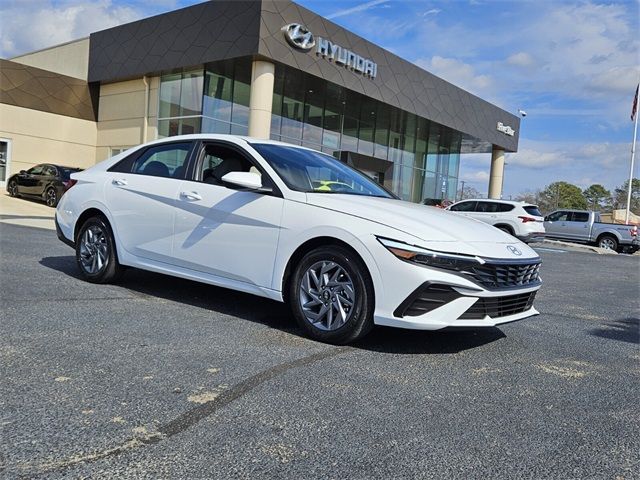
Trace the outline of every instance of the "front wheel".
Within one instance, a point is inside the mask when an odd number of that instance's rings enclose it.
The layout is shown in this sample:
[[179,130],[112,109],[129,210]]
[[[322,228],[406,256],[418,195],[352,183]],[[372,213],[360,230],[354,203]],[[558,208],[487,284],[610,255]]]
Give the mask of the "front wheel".
[[374,293],[372,282],[364,264],[355,254],[344,248],[336,246],[318,248],[307,253],[298,264],[294,272],[290,286],[290,305],[294,316],[299,324],[312,339],[334,344],[345,344],[355,341],[368,333],[373,326]]
[[608,235],[603,235],[605,236],[600,237],[598,241],[598,247],[605,249],[608,249],[616,251],[618,248],[618,243],[616,238],[612,236]]
[[58,202],[58,195],[56,189],[52,187],[50,187],[46,190],[45,195],[45,201],[47,206],[55,208],[57,206]]
[[116,281],[122,273],[122,268],[118,262],[113,233],[109,225],[102,217],[97,216],[87,219],[79,231],[75,242],[76,248],[76,262],[84,279],[93,283],[110,283]]

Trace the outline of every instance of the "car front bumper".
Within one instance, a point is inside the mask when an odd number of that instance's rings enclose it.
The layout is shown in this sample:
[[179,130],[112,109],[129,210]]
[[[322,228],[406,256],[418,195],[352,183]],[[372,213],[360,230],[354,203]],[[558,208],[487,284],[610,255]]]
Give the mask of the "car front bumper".
[[[375,284],[376,298],[376,307],[374,315],[374,324],[401,328],[425,330],[437,330],[451,327],[480,328],[493,327],[539,314],[533,304],[534,297],[541,285],[540,281],[509,288],[490,289],[462,274],[448,270],[420,265],[398,259],[378,243],[380,250],[374,253],[380,276]],[[539,258],[530,258],[531,263],[539,262]],[[377,249],[375,245],[370,245],[370,249]]]

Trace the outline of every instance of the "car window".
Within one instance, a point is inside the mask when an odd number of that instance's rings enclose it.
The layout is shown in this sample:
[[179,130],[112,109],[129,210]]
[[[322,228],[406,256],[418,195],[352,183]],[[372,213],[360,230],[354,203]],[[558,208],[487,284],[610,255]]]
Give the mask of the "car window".
[[69,180],[72,173],[76,173],[82,171],[82,169],[76,168],[75,168],[58,167],[58,171],[61,179],[65,181]]
[[134,161],[131,169],[131,173],[161,177],[184,178],[185,165],[191,146],[190,142],[184,143],[174,143],[155,146],[151,147],[146,150]]
[[548,221],[567,221],[569,217],[569,212],[562,211],[558,211],[551,214],[547,217]]
[[523,208],[529,215],[536,216],[542,216],[542,214],[537,206],[524,206]]
[[226,186],[222,181],[222,177],[231,172],[249,172],[258,174],[261,178],[263,187],[267,188],[276,189],[275,185],[269,176],[263,173],[252,160],[234,148],[220,144],[213,144],[209,143],[204,145],[204,151],[202,155],[202,160],[199,165],[197,180],[213,185]]
[[498,206],[499,204],[495,202],[491,202],[481,201],[477,204],[475,212],[488,213],[494,213],[498,211]]
[[586,212],[573,212],[571,216],[570,221],[576,222],[580,222],[584,223],[589,221],[589,214]]
[[49,165],[48,165],[44,167],[43,171],[43,175],[50,176],[56,176],[57,174],[57,172],[55,168]]
[[37,166],[30,168],[32,169],[27,170],[27,173],[33,175],[42,175],[44,170],[44,165],[37,165]]
[[450,207],[450,210],[453,211],[463,212],[466,211],[473,211],[475,206],[477,202],[473,201],[468,201],[466,202],[461,202]]
[[512,211],[515,207],[514,205],[503,203],[496,203],[497,209],[496,211],[499,212],[507,212]]

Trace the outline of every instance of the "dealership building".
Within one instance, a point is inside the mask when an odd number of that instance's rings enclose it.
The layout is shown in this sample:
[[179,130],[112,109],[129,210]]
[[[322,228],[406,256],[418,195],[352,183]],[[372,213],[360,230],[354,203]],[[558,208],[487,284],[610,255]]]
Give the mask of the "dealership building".
[[460,160],[467,153],[486,153],[491,166],[489,197],[500,198],[505,152],[517,151],[520,118],[457,87],[293,2],[278,0],[235,1],[214,0],[91,34],[86,38],[0,61],[0,183],[11,174],[40,163],[88,167],[131,146],[168,136],[195,133],[227,133],[279,140],[320,150],[334,156],[368,174],[406,200],[419,202],[426,198],[455,198]]

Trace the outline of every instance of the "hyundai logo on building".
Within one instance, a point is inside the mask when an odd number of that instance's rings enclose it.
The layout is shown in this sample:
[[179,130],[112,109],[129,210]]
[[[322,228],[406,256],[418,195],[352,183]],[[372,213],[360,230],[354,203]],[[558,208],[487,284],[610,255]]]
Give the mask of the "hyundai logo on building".
[[373,79],[377,74],[377,64],[371,60],[363,57],[341,46],[319,36],[316,41],[313,35],[305,26],[298,24],[290,24],[283,27],[282,30],[288,43],[298,49],[305,51],[310,51],[316,45],[316,55],[321,56],[338,65],[342,65],[356,72],[360,73]]
[[517,256],[521,256],[522,254],[522,253],[517,247],[510,245],[506,247],[511,253]]
[[285,37],[289,44],[298,49],[305,51],[311,50],[316,44],[313,34],[303,25],[293,23],[285,26],[281,29],[284,33]]

